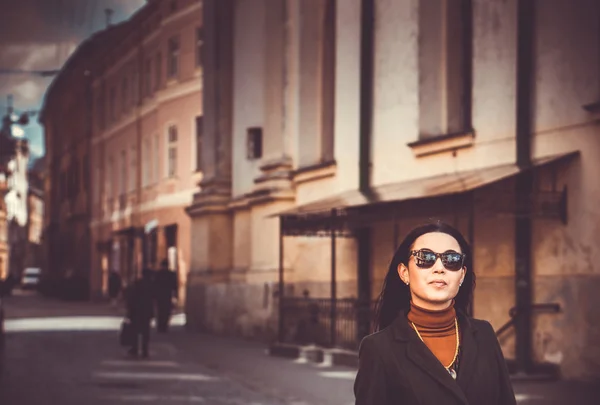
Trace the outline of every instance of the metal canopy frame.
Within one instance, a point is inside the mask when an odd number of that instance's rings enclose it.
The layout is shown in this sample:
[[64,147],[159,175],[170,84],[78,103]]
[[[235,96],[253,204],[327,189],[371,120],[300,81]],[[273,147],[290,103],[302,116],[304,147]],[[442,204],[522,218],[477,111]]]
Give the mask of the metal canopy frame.
[[[337,274],[336,245],[338,237],[351,238],[356,237],[356,230],[371,226],[375,223],[388,220],[396,220],[402,217],[401,213],[411,206],[411,213],[421,213],[434,211],[436,215],[460,212],[469,215],[469,239],[473,241],[473,206],[473,191],[465,193],[448,196],[426,198],[429,203],[425,203],[421,200],[401,201],[395,201],[350,208],[332,208],[331,210],[299,215],[280,215],[279,250],[279,323],[278,327],[279,341],[283,342],[285,334],[284,303],[285,298],[284,245],[284,237],[327,237],[331,239],[330,314],[330,341],[332,346],[336,346],[337,290]],[[394,239],[397,240],[396,226],[394,232]]]
[[[284,237],[327,237],[331,239],[331,319],[330,328],[332,346],[335,345],[336,305],[337,298],[336,281],[336,241],[338,237],[347,238],[356,238],[358,229],[371,227],[375,223],[386,221],[395,221],[404,217],[461,215],[468,215],[468,238],[473,247],[475,243],[474,236],[474,222],[475,208],[478,203],[475,197],[476,191],[483,189],[492,184],[484,184],[478,187],[461,192],[443,195],[425,196],[408,200],[399,200],[374,203],[351,207],[334,207],[328,210],[297,213],[284,212],[278,215],[280,221],[279,246],[279,340],[283,341],[285,332],[284,315],[285,284],[284,263]],[[538,217],[558,219],[567,223],[567,186],[560,190],[553,189],[548,191],[537,190],[528,197],[526,206],[520,206],[517,202],[513,186],[499,192],[502,198],[495,199],[484,210],[493,215],[517,217]],[[579,154],[574,152],[548,163],[556,163]],[[529,167],[533,174],[545,165]],[[397,245],[397,230],[394,226],[394,240]],[[500,180],[500,182],[511,179],[519,174]]]

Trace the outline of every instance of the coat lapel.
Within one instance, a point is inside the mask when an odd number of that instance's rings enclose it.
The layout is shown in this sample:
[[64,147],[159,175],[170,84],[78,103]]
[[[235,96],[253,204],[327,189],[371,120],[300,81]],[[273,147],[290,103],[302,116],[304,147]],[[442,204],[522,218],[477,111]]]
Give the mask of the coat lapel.
[[473,373],[476,367],[476,363],[478,352],[477,342],[475,337],[477,330],[473,324],[462,312],[457,311],[459,323],[459,327],[461,331],[461,335],[460,358],[457,382],[464,392],[472,379]]
[[[418,337],[413,329],[408,324],[404,316],[399,316],[394,322],[394,335],[397,340],[402,340],[407,341],[406,350],[406,357],[426,373],[437,382],[457,397],[464,405],[469,403],[460,385],[452,378],[448,372],[423,342]],[[458,379],[460,379],[460,374],[464,371],[461,366]]]

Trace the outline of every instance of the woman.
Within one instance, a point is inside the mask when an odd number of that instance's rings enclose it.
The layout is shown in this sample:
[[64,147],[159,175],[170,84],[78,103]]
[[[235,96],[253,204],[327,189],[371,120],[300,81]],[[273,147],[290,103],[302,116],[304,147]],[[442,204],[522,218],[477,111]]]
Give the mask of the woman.
[[362,339],[359,352],[359,367],[354,386],[356,405],[408,405],[413,404],[426,405],[467,404],[474,405],[497,405],[516,404],[515,398],[502,352],[494,331],[488,322],[467,317],[475,284],[470,247],[459,231],[444,223],[438,222],[416,228],[408,234],[395,253],[386,276],[377,307],[375,322],[375,333]]

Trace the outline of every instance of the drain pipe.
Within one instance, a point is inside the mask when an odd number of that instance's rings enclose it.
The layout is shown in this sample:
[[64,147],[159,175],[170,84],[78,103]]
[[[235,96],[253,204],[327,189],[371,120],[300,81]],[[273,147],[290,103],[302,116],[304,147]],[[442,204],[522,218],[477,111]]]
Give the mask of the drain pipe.
[[[371,145],[373,110],[374,54],[374,31],[375,9],[374,0],[361,0],[361,30],[360,53],[360,104],[359,117],[360,121],[359,132],[360,145],[359,154],[359,190],[364,194],[369,194],[371,187]],[[358,341],[370,333],[371,305],[370,251],[371,237],[370,228],[361,225],[356,231],[357,247],[357,278],[358,292],[357,337]]]
[[516,342],[516,358],[518,370],[528,373],[532,371],[532,315],[530,310],[532,303],[532,232],[531,199],[534,189],[532,167],[532,109],[535,93],[533,77],[535,68],[534,64],[535,34],[534,0],[519,0],[517,10],[517,57],[516,68],[517,78],[516,89],[517,93],[516,102],[516,161],[521,173],[516,177],[515,190],[516,213],[515,220],[515,289],[516,305],[519,315],[515,322]]

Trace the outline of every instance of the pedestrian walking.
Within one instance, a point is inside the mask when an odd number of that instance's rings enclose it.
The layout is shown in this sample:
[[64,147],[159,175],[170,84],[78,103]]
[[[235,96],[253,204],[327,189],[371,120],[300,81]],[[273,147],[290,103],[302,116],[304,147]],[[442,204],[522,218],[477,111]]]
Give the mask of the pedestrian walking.
[[354,384],[354,392],[357,405],[415,404],[426,405],[466,404],[515,405],[516,401],[505,361],[494,331],[488,322],[471,318],[468,314],[475,284],[475,276],[470,246],[458,230],[440,221],[415,228],[407,235],[394,254],[378,302],[375,319],[375,333],[364,338],[359,348],[359,368]]
[[149,357],[150,327],[151,321],[154,316],[154,289],[151,270],[145,269],[142,274],[142,277],[134,282],[127,290],[126,294],[127,310],[127,316],[130,322],[132,332],[134,336],[131,349],[129,351],[130,355],[137,357],[139,353],[139,342],[141,337],[141,351],[142,357]]
[[109,275],[108,286],[109,297],[111,302],[112,307],[117,305],[118,297],[121,291],[122,287],[122,280],[120,274],[114,270],[111,270]]
[[168,262],[166,259],[161,262],[161,268],[156,273],[155,282],[157,313],[157,332],[164,333],[168,332],[170,319],[173,307],[173,301],[178,298],[178,286],[176,273],[168,269]]

